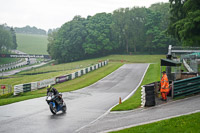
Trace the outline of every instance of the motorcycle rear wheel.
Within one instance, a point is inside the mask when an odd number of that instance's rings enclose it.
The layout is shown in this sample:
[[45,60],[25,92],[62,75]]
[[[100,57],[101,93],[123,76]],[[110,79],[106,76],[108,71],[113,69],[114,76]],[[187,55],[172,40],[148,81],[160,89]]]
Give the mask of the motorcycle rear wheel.
[[65,103],[64,104],[62,108],[62,112],[65,113],[67,109],[67,107]]

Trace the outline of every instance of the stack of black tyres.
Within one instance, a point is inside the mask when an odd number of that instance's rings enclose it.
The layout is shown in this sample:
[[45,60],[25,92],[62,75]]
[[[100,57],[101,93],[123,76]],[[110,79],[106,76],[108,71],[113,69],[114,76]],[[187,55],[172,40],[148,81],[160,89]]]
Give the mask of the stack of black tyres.
[[145,107],[148,107],[155,106],[155,97],[154,88],[154,84],[151,84],[143,86],[145,87]]

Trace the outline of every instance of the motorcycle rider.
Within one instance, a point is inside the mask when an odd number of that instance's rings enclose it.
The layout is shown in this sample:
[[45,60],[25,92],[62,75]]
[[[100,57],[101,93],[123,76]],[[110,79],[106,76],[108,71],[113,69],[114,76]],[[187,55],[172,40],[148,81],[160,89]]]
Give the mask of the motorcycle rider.
[[58,90],[53,87],[52,85],[48,85],[47,92],[47,96],[49,92],[52,92],[56,98],[56,100],[55,100],[57,104],[62,105],[63,104],[63,100],[61,95],[59,94]]

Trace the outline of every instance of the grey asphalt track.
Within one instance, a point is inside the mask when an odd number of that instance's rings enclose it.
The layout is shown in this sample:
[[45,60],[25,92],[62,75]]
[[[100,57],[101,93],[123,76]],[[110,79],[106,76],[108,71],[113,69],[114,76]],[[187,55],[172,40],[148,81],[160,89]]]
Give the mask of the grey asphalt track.
[[56,115],[52,115],[45,100],[45,97],[29,100],[24,101],[3,106],[0,106],[0,132],[3,133],[53,133],[67,133],[80,132],[88,126],[93,122],[102,116],[113,106],[118,103],[120,97],[123,99],[129,95],[138,85],[143,77],[144,73],[148,66],[148,64],[128,64],[124,65],[114,72],[96,83],[88,87],[75,91],[67,93],[63,93],[63,97],[66,102],[68,109],[66,114],[60,113]]
[[133,127],[139,125],[141,125],[158,121],[171,118],[176,117],[183,115],[186,115],[198,112],[200,112],[200,94],[196,96],[190,97],[185,99],[174,101],[156,106],[155,107],[145,108],[141,108],[134,110],[130,111],[112,112],[111,112],[104,117],[93,123],[84,128],[85,129],[80,130],[80,133],[95,133],[99,132],[102,133],[106,132],[122,130],[122,129],[127,128]]

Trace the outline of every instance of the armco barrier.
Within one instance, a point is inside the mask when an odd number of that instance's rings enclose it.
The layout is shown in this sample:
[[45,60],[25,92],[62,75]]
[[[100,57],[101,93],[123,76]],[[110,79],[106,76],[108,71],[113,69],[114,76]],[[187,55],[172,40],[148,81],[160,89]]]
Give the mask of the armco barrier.
[[84,75],[84,70],[81,70],[81,76]]
[[79,72],[75,72],[75,78],[77,78],[79,74],[77,73]]
[[14,88],[14,95],[18,95],[18,94],[23,92],[23,84],[18,84],[20,85],[15,85]]
[[32,91],[46,87],[49,85],[54,85],[54,84],[63,82],[74,79],[75,78],[79,77],[89,72],[97,69],[109,63],[107,61],[103,61],[105,62],[102,62],[92,66],[86,68],[70,74],[66,75],[53,78],[49,79],[47,79],[40,81],[23,84],[17,85],[14,86],[14,95],[18,95],[20,93],[31,91]]
[[101,67],[101,63],[98,63],[98,67],[100,68]]
[[69,80],[72,80],[72,74],[68,74],[70,75],[67,75]]
[[87,68],[88,71],[86,72],[90,72],[90,70],[91,72],[90,67]]
[[88,73],[88,68],[85,68],[85,72]]
[[23,84],[23,92],[26,92],[31,91],[31,83],[27,83],[29,84]]
[[196,77],[195,77],[182,80],[176,81],[175,80],[172,84],[172,97],[175,98],[183,96],[188,96],[186,95],[194,94],[200,92],[200,76]]

